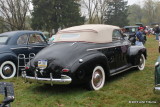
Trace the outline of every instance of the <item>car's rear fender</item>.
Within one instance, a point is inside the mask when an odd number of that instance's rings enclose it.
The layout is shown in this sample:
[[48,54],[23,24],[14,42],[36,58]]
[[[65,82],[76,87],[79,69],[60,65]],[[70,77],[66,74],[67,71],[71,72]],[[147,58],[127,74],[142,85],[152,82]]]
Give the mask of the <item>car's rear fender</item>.
[[109,69],[108,62],[106,56],[101,53],[95,53],[93,54],[94,53],[86,55],[85,56],[79,59],[79,63],[78,61],[72,65],[71,70],[72,77],[77,80],[86,80],[86,81],[90,79],[92,74],[93,68],[97,65],[98,65],[102,66],[105,71],[107,77],[108,75],[109,77]]

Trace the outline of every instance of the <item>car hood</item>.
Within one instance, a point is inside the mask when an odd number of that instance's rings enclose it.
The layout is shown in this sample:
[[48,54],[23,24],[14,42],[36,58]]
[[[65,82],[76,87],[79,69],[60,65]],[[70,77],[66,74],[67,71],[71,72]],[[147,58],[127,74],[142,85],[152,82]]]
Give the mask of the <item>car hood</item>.
[[31,66],[35,68],[36,67],[38,66],[38,61],[41,60],[47,60],[48,63],[47,68],[50,69],[55,70],[56,67],[61,67],[58,69],[61,69],[67,67],[68,67],[77,60],[79,60],[80,56],[82,55],[84,55],[82,54],[86,52],[87,45],[86,45],[82,43],[73,42],[71,43],[56,43],[49,46],[39,52],[31,62]]

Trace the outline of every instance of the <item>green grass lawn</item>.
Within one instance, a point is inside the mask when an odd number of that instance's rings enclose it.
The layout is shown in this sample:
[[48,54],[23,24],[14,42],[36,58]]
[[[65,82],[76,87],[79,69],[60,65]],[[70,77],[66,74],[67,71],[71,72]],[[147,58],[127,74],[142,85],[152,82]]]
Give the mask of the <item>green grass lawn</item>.
[[[159,55],[158,50],[158,43],[155,39],[153,35],[152,37],[148,37],[148,40],[145,45],[147,49],[148,57],[146,61],[146,66],[144,70],[142,71],[138,71],[134,69],[133,69],[110,78],[109,79],[106,83],[104,87],[99,91],[90,91],[86,90],[83,86],[69,86],[71,85],[63,86],[53,86],[53,87],[45,85],[24,83],[21,77],[8,80],[0,80],[2,81],[13,82],[14,84],[15,96],[15,100],[12,104],[12,107],[156,107],[160,106],[160,95],[156,95],[153,93],[154,81],[154,65]],[[145,101],[146,103],[142,102],[136,103],[130,103],[130,101]],[[158,103],[152,103],[156,101]]]

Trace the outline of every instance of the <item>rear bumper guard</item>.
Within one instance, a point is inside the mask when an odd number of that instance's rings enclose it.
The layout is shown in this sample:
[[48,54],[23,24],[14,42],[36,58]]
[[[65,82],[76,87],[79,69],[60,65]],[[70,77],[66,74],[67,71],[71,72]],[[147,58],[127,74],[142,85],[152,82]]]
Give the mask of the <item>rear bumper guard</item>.
[[56,79],[52,77],[52,73],[50,73],[50,78],[41,78],[37,77],[37,75],[35,71],[35,76],[34,77],[28,76],[26,75],[26,71],[23,71],[22,76],[25,80],[25,82],[37,83],[48,84],[52,84],[50,85],[57,84],[70,84],[72,80],[69,76],[65,75],[61,75],[61,78],[57,79]]

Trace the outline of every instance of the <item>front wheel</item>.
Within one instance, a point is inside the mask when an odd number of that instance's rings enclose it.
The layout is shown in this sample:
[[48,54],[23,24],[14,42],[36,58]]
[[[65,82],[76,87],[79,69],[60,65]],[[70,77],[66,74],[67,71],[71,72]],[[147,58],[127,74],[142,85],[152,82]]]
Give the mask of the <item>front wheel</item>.
[[2,79],[8,79],[13,78],[16,74],[16,68],[15,64],[11,61],[6,61],[2,63],[0,67],[0,75]]
[[139,59],[139,63],[138,68],[140,70],[144,70],[145,66],[145,58],[143,54],[142,53]]
[[90,81],[89,82],[89,90],[97,90],[101,89],[104,85],[105,81],[105,74],[104,69],[100,66],[96,66],[93,70],[92,77]]

